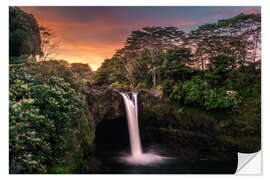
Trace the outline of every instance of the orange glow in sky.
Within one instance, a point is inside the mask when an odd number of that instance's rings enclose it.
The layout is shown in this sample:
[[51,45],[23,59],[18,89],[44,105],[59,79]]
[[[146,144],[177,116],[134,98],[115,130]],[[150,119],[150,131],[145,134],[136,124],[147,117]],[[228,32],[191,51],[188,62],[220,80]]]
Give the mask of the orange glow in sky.
[[244,11],[249,12],[258,11],[258,8],[250,7],[165,7],[60,7],[32,6],[30,7],[22,6],[21,9],[28,13],[33,14],[39,24],[50,28],[56,35],[60,42],[60,44],[52,58],[66,60],[71,63],[75,62],[88,63],[94,71],[96,70],[106,58],[111,58],[116,50],[122,48],[128,35],[130,34],[132,30],[137,30],[147,26],[177,26],[184,31],[188,31],[197,27],[202,24],[206,23],[215,22],[219,19],[232,17],[239,14]]

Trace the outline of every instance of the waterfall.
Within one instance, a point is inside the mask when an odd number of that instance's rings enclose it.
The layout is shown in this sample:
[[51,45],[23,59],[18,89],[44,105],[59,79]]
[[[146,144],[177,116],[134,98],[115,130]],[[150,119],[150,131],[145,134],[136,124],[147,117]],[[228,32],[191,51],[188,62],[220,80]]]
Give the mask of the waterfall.
[[137,97],[137,93],[133,92],[132,93],[132,100],[127,93],[119,93],[123,96],[125,104],[126,112],[127,116],[128,124],[130,139],[130,143],[131,153],[133,157],[138,157],[142,155],[142,151],[140,138],[138,120],[138,108]]
[[137,93],[133,92],[132,93],[131,99],[130,96],[126,93],[120,93],[123,97],[125,105],[128,124],[130,140],[131,155],[123,157],[122,159],[129,164],[144,165],[155,163],[159,163],[163,161],[164,157],[162,157],[155,154],[157,153],[151,152],[147,153],[143,153],[142,150],[139,131],[138,114],[138,108]]

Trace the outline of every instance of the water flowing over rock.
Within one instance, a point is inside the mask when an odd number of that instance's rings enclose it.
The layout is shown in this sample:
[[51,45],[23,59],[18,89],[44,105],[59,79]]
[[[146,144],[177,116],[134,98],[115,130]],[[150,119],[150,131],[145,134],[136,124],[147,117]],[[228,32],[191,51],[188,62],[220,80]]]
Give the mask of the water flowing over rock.
[[128,121],[130,140],[131,150],[132,156],[137,157],[142,155],[142,150],[140,136],[139,132],[138,117],[138,110],[137,97],[137,93],[133,92],[132,95],[132,100],[127,93],[120,93],[123,97],[125,102],[126,112]]
[[143,153],[141,143],[139,130],[138,115],[138,109],[137,92],[132,92],[131,95],[131,99],[128,93],[120,93],[123,97],[125,104],[128,123],[130,141],[131,155],[132,156],[126,156],[122,158],[124,161],[130,164],[139,164],[146,165],[156,163],[161,163],[164,158],[157,155],[153,153]]

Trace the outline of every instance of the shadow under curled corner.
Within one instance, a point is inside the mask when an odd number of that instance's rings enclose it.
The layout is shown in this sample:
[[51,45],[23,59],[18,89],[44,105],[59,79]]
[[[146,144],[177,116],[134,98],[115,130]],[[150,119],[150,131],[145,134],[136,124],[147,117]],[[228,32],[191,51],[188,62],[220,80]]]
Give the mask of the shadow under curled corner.
[[235,173],[237,175],[262,175],[262,154],[261,149],[260,151],[253,153],[238,153],[238,160],[237,169]]

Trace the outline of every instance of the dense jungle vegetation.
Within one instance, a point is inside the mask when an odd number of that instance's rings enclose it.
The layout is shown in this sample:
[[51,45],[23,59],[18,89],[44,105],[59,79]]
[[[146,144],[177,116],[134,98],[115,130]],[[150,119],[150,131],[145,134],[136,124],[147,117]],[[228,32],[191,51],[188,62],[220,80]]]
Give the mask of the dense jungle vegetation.
[[[97,71],[93,72],[88,64],[76,63],[70,64],[62,60],[48,59],[48,50],[56,45],[50,41],[51,31],[38,24],[34,16],[23,11],[16,7],[10,7],[9,12],[9,130],[9,153],[10,173],[69,173],[92,172],[98,164],[93,156],[94,127],[89,107],[86,100],[87,88],[97,86],[126,87],[142,89],[157,89],[162,92],[162,97],[173,103],[201,108],[207,111],[216,112],[225,112],[232,116],[234,127],[247,138],[253,136],[260,137],[261,99],[261,14],[243,14],[211,24],[205,24],[188,33],[183,32],[176,27],[147,27],[134,31],[128,36],[124,47],[116,51],[112,58],[105,60]],[[223,122],[223,127],[231,127],[230,123]]]
[[257,15],[253,14],[247,15],[241,14],[233,18],[225,20],[221,20],[216,23],[203,25],[187,34],[179,30],[175,27],[146,27],[141,30],[133,31],[127,39],[125,47],[117,51],[111,59],[107,59],[97,71],[94,75],[92,85],[127,86],[137,88],[156,88],[161,90],[173,101],[191,105],[199,106],[209,109],[230,109],[237,111],[241,103],[249,98],[253,98],[259,101],[260,97],[260,34],[261,30],[260,21],[260,14]]
[[[33,16],[24,12],[18,8],[10,7],[10,54],[9,77],[9,151],[10,173],[60,173],[79,172],[85,170],[80,167],[80,163],[84,163],[84,169],[90,163],[91,165],[91,159],[83,159],[83,153],[91,153],[94,130],[90,119],[89,110],[85,98],[85,85],[88,81],[87,78],[93,73],[90,67],[86,64],[77,63],[69,64],[65,61],[53,60],[37,62],[33,56],[38,55],[43,56],[41,35],[41,30]],[[49,35],[49,31],[45,32]],[[83,151],[87,148],[87,152]]]

